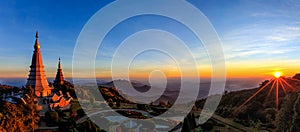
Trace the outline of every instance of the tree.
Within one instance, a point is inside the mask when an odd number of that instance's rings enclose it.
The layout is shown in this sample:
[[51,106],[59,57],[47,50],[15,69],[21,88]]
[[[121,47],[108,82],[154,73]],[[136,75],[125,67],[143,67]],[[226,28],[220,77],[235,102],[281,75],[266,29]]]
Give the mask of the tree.
[[53,83],[53,84],[55,91],[62,91],[64,95],[65,94],[68,92],[69,92],[72,97],[75,98],[76,98],[76,94],[74,89],[74,85],[71,83],[67,81],[64,81],[64,84],[60,84],[56,82]]
[[116,107],[119,108],[120,108],[121,104],[119,100],[117,101],[116,102]]
[[294,110],[294,108],[293,108],[295,104],[298,105],[297,99],[298,97],[297,93],[292,93],[288,95],[287,95],[285,99],[286,99],[285,103],[283,104],[280,110],[277,115],[276,120],[277,131],[290,131],[291,127],[294,125],[293,122],[293,115],[295,115]]
[[260,85],[259,83],[260,87],[261,87],[265,86],[269,81],[270,80],[267,80],[263,81]]
[[37,106],[34,101],[35,96],[34,91],[31,87],[28,87],[28,88],[25,92],[27,95],[24,100],[26,101],[26,105],[22,102],[18,102],[18,104],[14,104],[7,102],[1,102],[2,109],[1,107],[0,112],[0,130],[4,129],[12,131],[27,131],[31,130],[32,132],[36,127],[37,129],[37,123],[39,123],[39,112]]
[[78,131],[79,131],[82,132],[80,131],[89,132],[90,131],[95,132],[99,132],[97,125],[96,125],[90,120],[88,120],[84,122],[80,124],[79,123]]
[[25,119],[20,117],[23,117],[23,114],[22,109],[21,109],[14,104],[8,103],[10,102],[5,102],[3,106],[2,104],[2,109],[0,111],[1,115],[0,126],[1,124],[0,128],[2,128],[6,130],[15,131],[19,131],[21,132],[26,131],[28,130],[26,126],[25,127],[23,120]]
[[45,117],[47,126],[56,126],[58,124],[59,118],[58,113],[54,111],[48,111],[45,113]]
[[114,105],[113,100],[114,99],[110,98],[107,100],[108,105],[111,107],[115,106]]
[[38,127],[38,124],[40,120],[40,116],[38,106],[35,101],[36,96],[35,95],[34,89],[30,87],[28,87],[28,91],[24,93],[28,95],[26,98],[26,100],[27,104],[25,104],[23,112],[24,114],[24,119],[25,117],[24,121],[25,125],[29,127],[33,130]]

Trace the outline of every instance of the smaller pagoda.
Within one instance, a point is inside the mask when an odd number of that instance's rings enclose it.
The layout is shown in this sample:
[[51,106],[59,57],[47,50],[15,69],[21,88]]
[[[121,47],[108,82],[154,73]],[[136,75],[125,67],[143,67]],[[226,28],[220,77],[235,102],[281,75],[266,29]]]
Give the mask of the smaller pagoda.
[[64,79],[62,70],[61,61],[61,60],[59,56],[58,67],[56,77],[54,81],[55,84],[63,85],[64,83]]

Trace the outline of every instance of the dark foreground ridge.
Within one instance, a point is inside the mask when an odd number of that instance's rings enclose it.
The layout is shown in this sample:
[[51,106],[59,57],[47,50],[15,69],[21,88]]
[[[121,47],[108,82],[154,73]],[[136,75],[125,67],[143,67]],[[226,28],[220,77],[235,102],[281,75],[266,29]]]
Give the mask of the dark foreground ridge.
[[[252,89],[233,92],[225,92],[217,109],[215,114],[221,117],[226,119],[231,120],[246,127],[253,128],[253,131],[259,131],[263,130],[270,131],[296,131],[300,129],[300,91],[300,81],[296,78],[290,78],[280,77],[283,79],[294,89],[289,91],[284,91],[279,83],[278,90],[278,108],[276,108],[276,84],[275,82],[275,86],[268,85],[269,79],[261,83],[259,88]],[[202,108],[206,99],[203,99],[196,102],[196,108]],[[257,93],[251,100],[245,104],[246,100],[250,98],[254,93]],[[211,128],[210,126],[209,130],[212,130],[216,123],[210,123]],[[259,93],[256,92],[263,88]]]

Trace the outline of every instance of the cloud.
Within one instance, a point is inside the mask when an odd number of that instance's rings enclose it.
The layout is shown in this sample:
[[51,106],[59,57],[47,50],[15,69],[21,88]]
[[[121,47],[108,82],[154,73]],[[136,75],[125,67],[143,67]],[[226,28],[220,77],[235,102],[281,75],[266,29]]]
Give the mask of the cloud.
[[267,36],[266,39],[268,40],[281,42],[282,41],[287,41],[288,39],[281,36]]
[[250,56],[256,54],[263,53],[263,51],[253,50],[248,50],[250,51],[245,51],[239,52],[239,51],[228,54],[225,55],[226,59],[228,60],[233,58],[240,57]]
[[300,25],[296,26],[285,26],[279,27],[275,29],[274,28],[273,34],[270,34],[272,35],[266,37],[267,40],[274,41],[282,42],[285,41],[290,41],[299,40],[300,34]]
[[[297,43],[300,41],[300,23],[290,23],[290,25],[277,24],[277,25],[273,24],[270,22],[260,22],[262,23],[251,24],[244,26],[242,26],[227,32],[220,36],[222,41],[223,41],[226,58],[228,60],[236,58],[249,58],[251,59],[268,57],[270,55],[279,55],[290,56],[292,51],[294,51],[300,48]],[[275,57],[277,56],[272,56]]]
[[250,16],[255,17],[260,17],[264,18],[269,17],[276,17],[276,15],[271,13],[265,12],[253,12],[255,13],[251,13]]

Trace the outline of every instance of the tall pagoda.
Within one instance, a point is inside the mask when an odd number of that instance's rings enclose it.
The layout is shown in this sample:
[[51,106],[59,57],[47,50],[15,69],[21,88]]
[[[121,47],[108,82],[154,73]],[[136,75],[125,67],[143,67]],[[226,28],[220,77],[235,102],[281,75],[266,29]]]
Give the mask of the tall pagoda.
[[62,85],[64,84],[64,79],[62,69],[61,63],[61,59],[59,57],[58,66],[56,77],[54,81],[55,84],[59,84]]
[[45,74],[44,67],[42,59],[42,57],[40,49],[40,44],[38,40],[38,32],[36,32],[36,38],[34,47],[34,51],[30,68],[29,76],[27,80],[27,84],[25,85],[29,86],[29,85],[33,88],[34,88],[36,96],[41,97],[49,96],[51,93],[52,88],[50,87]]

